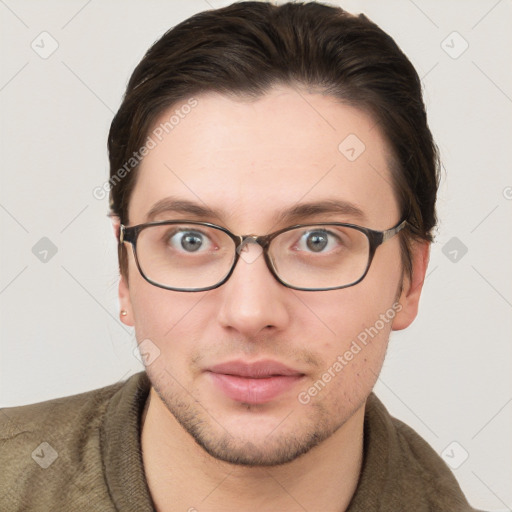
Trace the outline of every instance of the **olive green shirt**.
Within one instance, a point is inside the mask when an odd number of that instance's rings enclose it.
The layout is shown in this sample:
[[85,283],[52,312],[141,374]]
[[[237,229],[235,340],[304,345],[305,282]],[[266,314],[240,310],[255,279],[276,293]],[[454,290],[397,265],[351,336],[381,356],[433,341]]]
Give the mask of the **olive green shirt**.
[[[42,511],[153,512],[154,508],[145,477],[141,453],[140,434],[141,417],[150,386],[146,373],[140,372],[119,383],[85,393],[23,406],[0,409],[0,508],[1,512]],[[368,399],[365,415],[363,464],[357,488],[348,508],[348,512],[397,511],[404,510],[417,512],[428,511],[460,512],[473,510],[468,504],[457,482],[444,462],[425,441],[410,428],[390,415],[373,392]]]

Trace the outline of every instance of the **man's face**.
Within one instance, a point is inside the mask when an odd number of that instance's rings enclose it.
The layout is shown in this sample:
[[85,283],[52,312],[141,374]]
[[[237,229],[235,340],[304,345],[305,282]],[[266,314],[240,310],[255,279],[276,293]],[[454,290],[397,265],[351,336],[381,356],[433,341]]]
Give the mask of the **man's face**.
[[[391,328],[403,312],[398,314],[402,273],[398,236],[379,247],[365,280],[346,289],[313,292],[288,289],[274,279],[261,256],[254,258],[258,248],[249,243],[246,258],[240,258],[230,279],[217,289],[203,292],[174,292],[156,287],[143,280],[129,250],[128,284],[123,277],[120,286],[121,305],[130,312],[124,321],[135,326],[137,341],[150,340],[152,351],[160,355],[145,369],[164,408],[213,456],[230,462],[254,465],[272,465],[290,461],[339,430],[363,405],[381,370]],[[217,94],[198,95],[196,106],[147,154],[140,167],[129,210],[130,226],[151,221],[186,219],[211,222],[225,227],[237,234],[265,234],[291,225],[278,222],[278,214],[301,204],[333,200],[353,204],[363,215],[335,212],[309,215],[293,219],[293,223],[349,222],[382,231],[397,224],[401,216],[391,184],[386,143],[372,119],[357,109],[336,102],[333,98],[279,87],[255,101],[234,100]],[[214,210],[218,215],[204,219],[193,212],[167,210],[148,220],[148,213],[158,201],[171,197]],[[275,363],[286,366],[289,372],[273,369],[274,378],[264,372]],[[179,105],[164,113],[154,126],[167,121]],[[241,377],[240,364],[250,373]],[[250,365],[262,361],[262,368]]]

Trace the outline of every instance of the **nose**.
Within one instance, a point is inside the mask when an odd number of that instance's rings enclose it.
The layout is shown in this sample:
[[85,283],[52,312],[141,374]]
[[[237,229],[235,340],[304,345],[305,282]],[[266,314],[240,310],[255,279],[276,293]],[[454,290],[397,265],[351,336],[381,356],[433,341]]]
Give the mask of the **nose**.
[[218,289],[220,309],[218,315],[218,320],[224,328],[231,328],[248,338],[255,337],[264,329],[277,331],[285,328],[290,320],[290,313],[288,307],[290,290],[277,281],[267,267],[261,247],[256,243],[247,243],[242,247],[239,259],[232,274],[226,283]]

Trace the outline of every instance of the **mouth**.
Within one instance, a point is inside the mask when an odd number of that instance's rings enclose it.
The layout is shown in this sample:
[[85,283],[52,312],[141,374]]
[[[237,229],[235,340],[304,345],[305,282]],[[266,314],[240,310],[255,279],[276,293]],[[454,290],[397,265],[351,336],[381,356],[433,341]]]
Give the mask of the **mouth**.
[[261,404],[269,402],[290,390],[304,377],[304,373],[272,360],[266,360],[250,363],[237,360],[209,367],[206,371],[216,388],[229,398],[235,401],[250,404]]

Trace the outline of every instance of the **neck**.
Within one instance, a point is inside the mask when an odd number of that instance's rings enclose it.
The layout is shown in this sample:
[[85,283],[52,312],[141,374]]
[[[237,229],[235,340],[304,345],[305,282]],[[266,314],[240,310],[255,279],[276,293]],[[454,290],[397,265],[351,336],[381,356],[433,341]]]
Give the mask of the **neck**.
[[224,512],[237,511],[290,511],[319,510],[334,512],[342,512],[346,509],[356,489],[362,462],[364,405],[353,416],[328,439],[294,461],[280,466],[270,467],[253,467],[239,466],[220,461],[207,454],[179,424],[165,406],[152,387],[142,417],[141,439],[144,469],[149,487],[157,512],[165,512],[174,510]]

